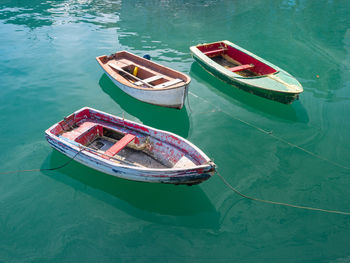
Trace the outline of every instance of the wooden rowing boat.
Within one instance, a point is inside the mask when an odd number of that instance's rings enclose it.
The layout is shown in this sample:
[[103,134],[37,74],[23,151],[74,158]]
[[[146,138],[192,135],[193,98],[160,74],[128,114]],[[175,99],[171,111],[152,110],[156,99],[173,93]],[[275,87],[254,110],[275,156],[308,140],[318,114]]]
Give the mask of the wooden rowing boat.
[[121,51],[109,56],[100,56],[96,58],[101,67],[113,82],[117,86],[126,93],[135,98],[141,101],[162,106],[181,109],[183,106],[188,90],[188,86],[191,80],[187,75],[133,54],[126,51]]
[[81,163],[92,168],[114,176],[126,179],[146,182],[176,184],[197,184],[209,178],[215,171],[215,164],[198,148],[190,142],[175,134],[150,127],[115,116],[90,108],[84,107],[47,129],[45,133],[47,140],[53,148]]
[[240,88],[251,93],[287,104],[295,100],[303,90],[302,86],[293,76],[271,63],[240,47],[226,40],[212,43],[201,44],[190,47],[191,53],[194,59],[210,73],[227,82],[236,85]]

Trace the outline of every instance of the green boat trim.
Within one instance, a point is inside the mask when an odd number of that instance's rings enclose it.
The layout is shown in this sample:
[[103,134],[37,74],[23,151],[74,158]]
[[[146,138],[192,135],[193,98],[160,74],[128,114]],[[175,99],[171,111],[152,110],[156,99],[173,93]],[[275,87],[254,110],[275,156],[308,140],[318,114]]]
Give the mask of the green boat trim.
[[280,92],[278,93],[267,90],[254,87],[249,85],[245,85],[244,83],[236,81],[230,78],[229,78],[225,75],[219,75],[215,72],[214,74],[211,70],[206,64],[199,60],[194,57],[194,58],[198,63],[201,66],[210,74],[220,79],[225,82],[249,93],[262,97],[272,100],[273,100],[286,104],[288,104],[292,102],[297,99],[298,99],[299,95],[297,94],[286,93]]
[[[298,98],[298,96],[303,90],[301,84],[292,76],[287,72],[269,62],[246,50],[228,41],[221,41],[212,43],[197,45],[190,48],[193,58],[203,67],[209,72],[215,76],[225,81],[230,84],[233,84],[244,90],[257,95],[271,99],[279,98],[277,100],[284,103],[289,103]],[[235,72],[231,72],[232,68],[227,68],[214,61],[212,58],[208,56],[197,47],[208,45],[214,45],[218,45],[218,44],[231,47],[247,55],[269,67],[269,72],[274,72],[269,74],[248,76],[243,76]],[[209,53],[217,52],[218,50],[206,52]]]

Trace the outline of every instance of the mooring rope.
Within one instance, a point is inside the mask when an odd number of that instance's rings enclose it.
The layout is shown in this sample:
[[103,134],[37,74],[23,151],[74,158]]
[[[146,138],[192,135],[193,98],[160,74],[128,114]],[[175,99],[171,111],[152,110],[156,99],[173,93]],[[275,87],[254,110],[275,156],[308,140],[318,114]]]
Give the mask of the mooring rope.
[[[350,215],[350,212],[346,212],[337,210],[331,210],[325,209],[306,206],[297,205],[286,203],[273,201],[269,200],[261,199],[249,196],[242,193],[235,188],[216,170],[216,173],[225,185],[235,193],[240,196],[246,199],[259,202],[277,205],[307,210],[324,212],[327,213],[346,215]],[[303,148],[284,139],[280,137],[275,135],[270,131],[265,130],[255,125],[241,119],[235,116],[230,115],[219,108],[215,105],[201,97],[191,92],[188,93],[192,95],[201,99],[207,103],[213,106],[218,110],[231,117],[241,122],[262,132],[273,137],[278,140],[287,144],[291,146],[299,149],[315,157],[330,163],[341,168],[345,169],[350,170],[350,168],[346,166],[339,164]],[[30,172],[51,171],[60,169],[66,166],[72,162],[76,157],[79,154],[86,148],[83,147],[71,158],[65,163],[57,167],[51,168],[30,169],[2,172],[0,172],[0,175],[15,173],[26,172]],[[188,99],[188,107],[189,105],[189,97]]]
[[338,167],[346,170],[350,170],[350,167],[341,164],[328,159],[322,156],[312,152],[287,140],[282,138],[282,137],[276,135],[271,131],[266,130],[255,125],[236,116],[230,114],[222,110],[218,107],[209,101],[191,92],[188,92],[193,96],[201,99],[207,103],[215,108],[219,111],[244,124],[253,128],[282,142],[292,147],[294,147],[314,157]]
[[62,168],[66,166],[75,159],[77,155],[81,153],[84,149],[85,148],[81,148],[76,154],[65,163],[57,167],[51,168],[46,168],[34,169],[18,170],[14,171],[0,172],[0,175],[11,174],[15,173],[28,172],[33,172],[50,171],[57,170]]
[[[335,166],[348,170],[350,170],[350,168],[336,162],[330,160],[322,156],[312,152],[302,147],[288,141],[276,135],[274,135],[272,131],[269,131],[259,127],[247,121],[243,120],[236,116],[234,116],[222,110],[218,107],[209,101],[191,92],[188,92],[193,96],[201,99],[208,104],[212,106],[217,110],[246,125],[251,127],[284,143],[292,147],[294,147],[314,157],[327,162]],[[227,181],[218,171],[215,171],[224,184],[241,197],[254,201],[271,204],[301,209],[314,211],[318,211],[328,213],[346,215],[350,215],[350,212],[347,212],[335,210],[331,210],[311,207],[279,202],[268,200],[261,199],[249,196],[242,193],[235,188],[230,184]],[[212,111],[213,112],[216,110]]]
[[[191,114],[192,114],[192,110],[190,104],[189,96],[187,93],[187,103],[190,113]],[[188,93],[189,93],[188,89],[187,92]]]
[[332,210],[317,208],[305,206],[289,204],[290,203],[284,203],[261,199],[249,196],[242,193],[235,188],[229,183],[227,181],[217,170],[216,173],[226,186],[228,187],[234,192],[240,196],[247,199],[259,202],[277,205],[283,206],[290,207],[307,210],[318,211],[328,213],[346,215],[350,215],[350,212],[346,212],[337,210]]
[[[227,181],[217,170],[216,173],[226,186],[228,187],[234,192],[244,198],[255,201],[260,202],[277,205],[290,207],[307,210],[319,211],[329,213],[346,215],[350,215],[350,212],[346,212],[335,210],[330,210],[318,208],[304,206],[296,205],[285,203],[261,199],[245,195],[236,189],[229,183]],[[72,162],[76,157],[76,156],[82,152],[85,148],[81,148],[76,154],[65,163],[57,167],[51,168],[31,169],[21,170],[2,172],[1,171],[0,175],[15,173],[26,172],[32,172],[51,171],[60,169],[66,166]]]

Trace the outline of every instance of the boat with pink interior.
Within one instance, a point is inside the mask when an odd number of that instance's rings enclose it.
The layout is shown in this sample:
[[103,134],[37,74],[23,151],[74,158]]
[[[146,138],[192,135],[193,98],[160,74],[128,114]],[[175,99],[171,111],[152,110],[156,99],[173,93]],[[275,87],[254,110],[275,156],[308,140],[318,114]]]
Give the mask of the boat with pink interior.
[[154,128],[102,112],[88,107],[84,107],[55,124],[46,130],[46,139],[53,148],[81,163],[92,168],[114,176],[126,179],[146,182],[176,184],[197,184],[210,178],[216,170],[215,164],[197,147],[187,140],[175,134]]

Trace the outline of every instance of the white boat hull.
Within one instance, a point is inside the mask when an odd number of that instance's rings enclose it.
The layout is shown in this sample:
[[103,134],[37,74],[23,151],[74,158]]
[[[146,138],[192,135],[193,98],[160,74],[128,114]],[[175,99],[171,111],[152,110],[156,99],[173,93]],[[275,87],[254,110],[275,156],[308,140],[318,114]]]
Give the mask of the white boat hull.
[[63,143],[48,136],[45,136],[51,147],[80,163],[91,168],[110,175],[120,178],[135,181],[157,183],[180,184],[194,184],[208,179],[213,174],[212,167],[208,166],[203,166],[204,171],[200,174],[198,174],[198,167],[193,169],[181,170],[176,171],[171,169],[160,171],[148,169],[149,170],[132,169],[111,163],[104,160],[97,159],[95,156],[87,151],[83,151],[77,155],[79,148],[75,149]]
[[188,85],[185,85],[179,88],[174,89],[158,90],[148,89],[150,90],[142,90],[131,87],[123,84],[114,79],[109,73],[105,71],[105,72],[115,85],[129,95],[141,101],[152,104],[166,107],[175,108],[181,109],[183,107],[188,91]]
[[108,56],[105,55],[95,58],[103,70],[117,87],[119,88],[129,95],[141,101],[152,104],[167,107],[181,109],[184,104],[191,78],[185,74],[157,63],[138,56],[126,51],[120,51]]

